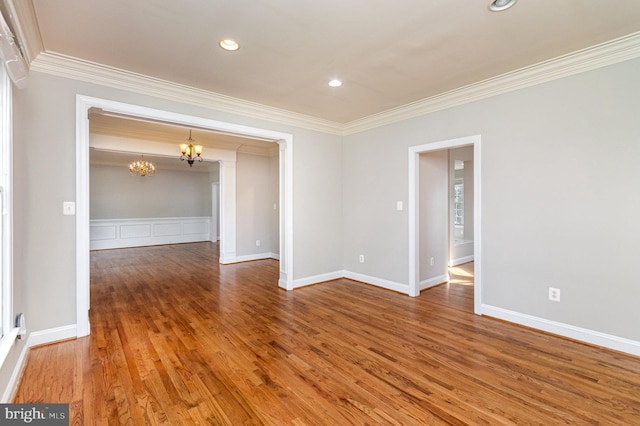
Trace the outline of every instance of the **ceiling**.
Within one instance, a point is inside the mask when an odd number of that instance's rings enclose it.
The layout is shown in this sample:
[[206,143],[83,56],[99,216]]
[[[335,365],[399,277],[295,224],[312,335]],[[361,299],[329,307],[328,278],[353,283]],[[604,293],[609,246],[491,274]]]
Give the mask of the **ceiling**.
[[191,136],[193,145],[200,145],[206,148],[212,148],[228,150],[257,155],[272,156],[279,152],[278,144],[273,141],[266,141],[214,131],[209,129],[197,128],[157,121],[143,120],[136,117],[119,116],[105,113],[98,109],[92,108],[89,112],[90,133],[95,134],[100,134],[124,138],[146,139],[161,143],[168,143],[175,144],[177,150],[179,144],[188,143],[187,139]]
[[[180,161],[177,157],[165,157],[148,154],[144,154],[144,159],[152,163],[158,172],[169,170],[179,171],[185,173],[205,173],[218,172],[220,163],[203,161],[202,163],[197,162],[190,168],[185,161]],[[92,167],[97,165],[121,167],[123,173],[128,173],[128,165],[132,162],[140,159],[140,154],[129,153],[99,150],[90,148],[90,164]]]
[[[316,1],[294,0],[163,0],[145,1],[123,0],[26,0],[19,6],[30,5],[35,18],[30,34],[39,34],[38,49],[62,57],[69,57],[234,98],[342,124],[358,120],[607,41],[640,31],[640,0],[619,0],[608,2],[600,0],[520,0],[510,9],[497,13],[488,10],[489,0],[328,0]],[[218,41],[226,36],[236,39],[242,47],[236,52],[227,52],[218,47]],[[337,77],[345,83],[339,88],[328,87],[327,81]],[[30,60],[37,58],[37,52],[30,52]]]

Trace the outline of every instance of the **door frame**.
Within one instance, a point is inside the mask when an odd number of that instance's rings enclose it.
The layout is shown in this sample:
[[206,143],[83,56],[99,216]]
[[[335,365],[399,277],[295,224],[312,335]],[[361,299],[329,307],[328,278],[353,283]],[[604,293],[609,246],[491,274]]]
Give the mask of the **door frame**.
[[[280,271],[278,285],[286,289],[293,289],[293,159],[293,135],[286,133],[225,122],[163,110],[82,95],[76,95],[76,336],[83,337],[90,333],[89,315],[90,301],[90,224],[89,149],[90,143],[89,112],[90,108],[99,108],[108,113],[117,114],[135,119],[144,119],[201,128],[269,141],[279,144],[280,214]],[[228,235],[235,250],[235,215],[229,219],[230,225]]]
[[211,195],[212,209],[211,222],[210,231],[211,229],[210,237],[210,241],[216,243],[218,242],[220,210],[219,207],[219,181],[217,182],[211,182]]
[[473,146],[474,150],[474,273],[474,312],[480,315],[482,306],[481,275],[481,190],[481,135],[462,137],[409,147],[409,190],[408,199],[409,227],[408,231],[409,251],[409,295],[416,298],[420,293],[419,284],[420,280],[419,213],[419,189],[420,185],[419,166],[419,155],[431,151],[445,150],[467,146]]

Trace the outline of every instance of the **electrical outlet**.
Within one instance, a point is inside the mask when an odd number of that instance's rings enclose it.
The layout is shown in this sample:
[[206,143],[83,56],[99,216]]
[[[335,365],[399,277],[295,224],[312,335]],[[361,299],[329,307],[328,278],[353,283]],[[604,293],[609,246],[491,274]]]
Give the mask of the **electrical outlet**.
[[560,289],[556,288],[549,287],[548,292],[548,297],[550,301],[560,302]]
[[360,254],[362,255],[359,255],[359,262],[361,263],[365,263],[365,260],[364,255]]
[[261,245],[261,241],[260,240],[256,240],[256,246],[260,247],[259,246]]
[[430,265],[433,266],[434,266],[435,262],[435,258],[433,257],[431,257],[430,260]]

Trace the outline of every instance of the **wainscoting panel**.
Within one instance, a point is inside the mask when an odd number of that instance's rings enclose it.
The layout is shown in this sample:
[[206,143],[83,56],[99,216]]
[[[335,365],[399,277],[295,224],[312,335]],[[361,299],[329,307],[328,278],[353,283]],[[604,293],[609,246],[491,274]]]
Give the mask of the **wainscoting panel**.
[[167,218],[114,219],[98,219],[90,221],[90,249],[95,250],[157,245],[206,241],[210,241],[211,217],[188,217],[176,218]]

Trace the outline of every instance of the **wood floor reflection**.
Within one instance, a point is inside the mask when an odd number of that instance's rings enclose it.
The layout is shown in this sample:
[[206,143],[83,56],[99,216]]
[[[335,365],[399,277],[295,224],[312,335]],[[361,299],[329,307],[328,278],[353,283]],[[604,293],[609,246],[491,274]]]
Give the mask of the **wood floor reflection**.
[[268,260],[221,266],[217,263],[218,247],[211,242],[91,252],[91,336],[32,349],[14,402],[70,402],[73,424],[129,425],[158,424],[184,425],[199,424],[347,425],[352,424],[393,424],[398,425],[595,424],[620,425],[640,424],[640,359],[563,339],[473,314],[472,266],[467,265],[453,272],[452,283],[433,288],[414,298],[343,279],[286,292],[277,287],[278,261]]

